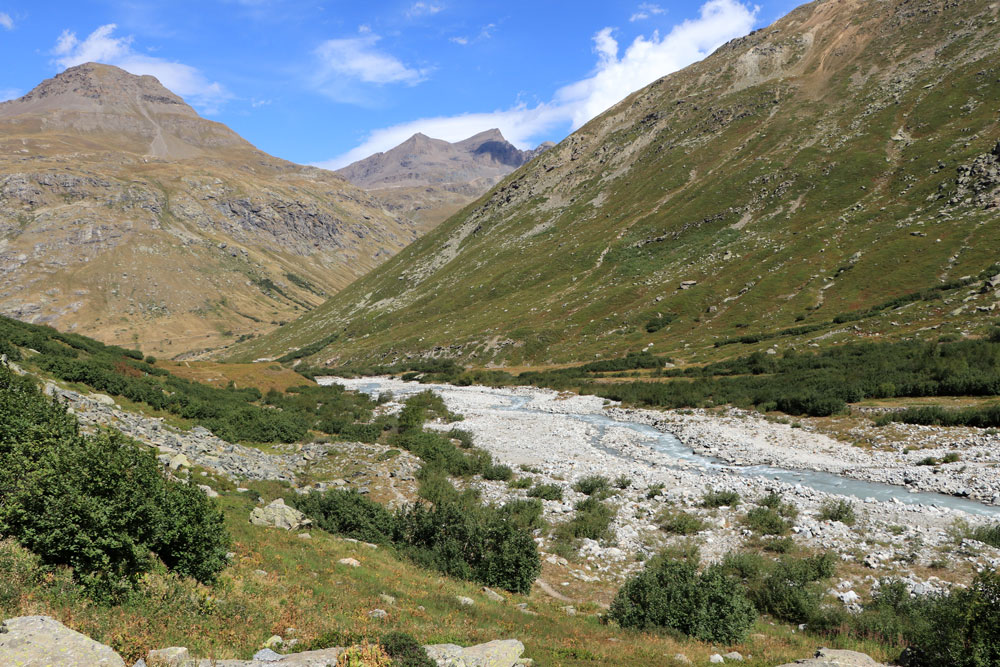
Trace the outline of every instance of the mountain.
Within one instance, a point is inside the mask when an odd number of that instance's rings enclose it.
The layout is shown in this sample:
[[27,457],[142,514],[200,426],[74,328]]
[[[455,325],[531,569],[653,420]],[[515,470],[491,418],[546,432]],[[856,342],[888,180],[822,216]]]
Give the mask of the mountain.
[[237,352],[240,356],[277,356],[299,349],[306,363],[391,362],[414,356],[448,356],[482,365],[572,362],[645,349],[670,354],[678,364],[753,350],[826,345],[848,340],[976,335],[995,321],[1000,280],[1000,135],[995,100],[1000,99],[1000,5],[990,0],[822,0],[799,7],[770,27],[724,45],[708,58],[636,92],[518,171],[418,242],[308,315]]
[[203,118],[151,76],[135,76],[115,67],[91,63],[68,69],[18,99],[0,104],[0,312],[24,320],[44,323],[167,356],[230,344],[236,337],[268,330],[307,311],[405,246],[417,236],[413,225],[385,211],[380,202],[328,171],[292,164],[261,152],[224,125]]
[[424,229],[430,229],[484,193],[508,174],[554,145],[549,141],[532,150],[520,150],[506,140],[498,129],[491,129],[459,142],[451,143],[418,133],[391,150],[373,155],[341,169],[336,172],[350,182],[365,189],[388,205],[389,209],[411,218]]

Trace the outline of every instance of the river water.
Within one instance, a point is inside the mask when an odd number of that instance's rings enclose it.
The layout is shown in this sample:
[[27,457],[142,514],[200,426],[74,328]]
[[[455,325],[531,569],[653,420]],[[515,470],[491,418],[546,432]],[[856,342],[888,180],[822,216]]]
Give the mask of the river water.
[[[625,428],[638,435],[642,443],[669,457],[678,468],[698,468],[708,474],[730,474],[767,479],[810,488],[821,492],[856,498],[957,510],[975,515],[1000,518],[1000,507],[990,506],[969,499],[929,492],[913,492],[905,487],[859,480],[827,472],[798,469],[787,469],[770,465],[738,466],[696,453],[671,434],[659,431],[651,426],[613,419],[596,411],[575,413],[557,412],[559,416],[577,421],[588,426],[586,440],[582,445],[599,449],[615,456],[621,456],[620,452],[600,445],[607,431],[613,428]],[[317,382],[322,385],[337,384],[375,397],[382,392],[391,391],[397,399],[429,389],[442,394],[447,401],[449,394],[458,394],[476,401],[478,410],[489,410],[498,413],[517,413],[522,417],[529,416],[541,421],[552,420],[554,412],[539,408],[524,388],[504,389],[411,383],[405,383],[389,378],[346,379],[333,377],[318,377]]]

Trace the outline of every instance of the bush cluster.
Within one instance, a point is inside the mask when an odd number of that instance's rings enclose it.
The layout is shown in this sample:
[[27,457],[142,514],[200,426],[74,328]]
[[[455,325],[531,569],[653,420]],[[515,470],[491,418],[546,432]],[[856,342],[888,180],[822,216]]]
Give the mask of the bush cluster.
[[628,580],[613,599],[608,615],[622,627],[640,630],[671,629],[703,641],[731,644],[743,641],[757,617],[756,611],[735,580],[719,566],[712,566],[699,574],[696,560],[675,560],[664,557],[658,557],[649,562],[642,572]]
[[460,494],[450,485],[423,493],[433,497],[433,506],[417,502],[394,513],[354,491],[332,489],[322,493],[314,492],[291,500],[294,505],[312,519],[317,528],[378,544],[391,544],[419,564],[449,575],[526,594],[540,571],[540,558],[530,532],[541,519],[540,503],[523,502],[499,508],[481,505],[470,496]]
[[133,589],[141,576],[153,567],[156,557],[174,571],[209,584],[224,567],[229,540],[220,511],[198,488],[166,479],[152,452],[135,444],[116,431],[103,431],[95,435],[81,434],[74,418],[62,406],[42,395],[33,381],[0,366],[0,534],[13,537],[47,564],[72,566],[75,578],[97,599],[113,599]]

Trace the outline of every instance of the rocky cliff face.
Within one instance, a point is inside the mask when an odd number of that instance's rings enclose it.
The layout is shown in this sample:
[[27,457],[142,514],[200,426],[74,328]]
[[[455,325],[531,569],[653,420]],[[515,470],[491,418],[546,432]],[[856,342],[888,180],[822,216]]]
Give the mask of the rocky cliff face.
[[390,209],[411,218],[425,229],[431,228],[484,193],[504,177],[553,145],[549,141],[532,150],[520,150],[505,139],[499,130],[491,129],[459,142],[451,143],[418,133],[390,151],[379,153],[345,167],[337,172],[350,182],[369,191],[372,195],[385,202]]
[[414,240],[415,226],[387,212],[379,201],[327,171],[296,165],[264,154],[223,125],[204,119],[151,76],[136,77],[111,66],[88,64],[71,69],[43,83],[21,99],[0,104],[0,312],[34,322],[43,322],[123,345],[139,345],[149,353],[172,356],[226,345],[237,337],[257,334],[307,311]]
[[[961,286],[992,269],[998,250],[996,100],[1000,94],[1000,4],[986,0],[820,0],[801,6],[773,25],[723,46],[703,61],[661,79],[630,96],[497,185],[486,196],[413,245],[391,263],[259,345],[248,346],[254,355],[279,354],[342,330],[336,345],[309,360],[336,363],[357,359],[398,360],[414,355],[448,355],[479,364],[561,363],[651,348],[686,362],[733,354],[879,337],[983,334],[1000,298],[993,289]],[[942,298],[905,300],[906,308],[891,307],[894,299],[928,292]],[[725,341],[747,341],[719,349]]]

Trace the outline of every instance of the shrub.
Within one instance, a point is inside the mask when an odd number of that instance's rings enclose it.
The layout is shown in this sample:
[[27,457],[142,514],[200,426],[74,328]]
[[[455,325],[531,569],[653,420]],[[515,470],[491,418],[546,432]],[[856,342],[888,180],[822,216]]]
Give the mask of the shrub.
[[790,523],[784,519],[778,512],[768,507],[762,506],[758,506],[749,510],[743,519],[743,523],[749,528],[754,531],[766,535],[782,535],[788,533],[791,527]]
[[852,632],[861,636],[901,637],[910,645],[898,662],[914,667],[985,667],[1000,664],[1000,576],[994,571],[986,571],[978,575],[969,589],[954,589],[948,594],[912,598],[902,581],[884,581],[862,614],[851,621]]
[[538,499],[531,499],[525,500],[518,499],[509,501],[498,510],[515,525],[525,530],[531,531],[545,527],[546,523],[542,517],[543,513],[542,502]]
[[656,483],[649,486],[647,490],[646,497],[648,499],[653,499],[657,497],[662,494],[665,487],[664,483]]
[[116,431],[104,431],[92,436],[80,434],[74,419],[64,407],[43,396],[30,379],[13,375],[8,369],[0,369],[0,534],[13,537],[49,565],[68,565],[92,597],[112,600],[134,588],[141,576],[153,567],[153,554],[177,572],[210,584],[224,565],[229,542],[220,511],[196,488],[166,479],[151,451],[139,446]]
[[996,548],[1000,548],[1000,525],[982,526],[976,528],[971,531],[970,536],[974,539]]
[[795,548],[795,541],[790,537],[773,538],[764,543],[763,547],[765,551],[782,554],[791,553]]
[[704,523],[702,519],[695,515],[679,510],[675,510],[665,509],[657,518],[660,528],[666,532],[679,535],[691,535],[699,532],[704,529]]
[[818,516],[820,520],[838,521],[849,526],[853,526],[856,521],[856,516],[852,504],[845,500],[831,500],[822,503]]
[[632,484],[632,479],[627,475],[623,474],[614,479],[614,486],[619,489],[624,490],[629,488]]
[[595,540],[604,539],[607,535],[609,527],[615,516],[615,510],[595,497],[592,496],[575,504],[574,508],[576,511],[572,519],[558,526],[556,530],[556,538],[565,541],[584,538]]
[[518,477],[520,478],[513,479],[508,482],[509,488],[516,489],[527,489],[531,487],[533,482],[532,482],[531,478],[525,477]]
[[392,513],[382,505],[372,501],[354,490],[331,489],[322,493],[314,491],[302,496],[296,496],[292,501],[295,507],[310,517],[317,527],[328,532],[345,536],[371,543],[384,544],[392,541],[397,528],[396,520]]
[[731,644],[743,641],[756,618],[756,611],[739,586],[718,566],[712,566],[699,575],[696,563],[659,557],[652,560],[641,573],[629,579],[616,595],[609,610],[609,617],[623,627],[640,630],[671,629],[703,641]]
[[430,659],[422,645],[410,635],[402,632],[385,633],[378,642],[392,660],[392,667],[436,667],[436,663]]
[[18,601],[26,594],[32,585],[42,575],[42,568],[39,558],[21,546],[12,539],[0,539],[0,611],[8,609],[16,609]]
[[606,477],[599,475],[592,475],[580,479],[573,483],[572,488],[576,491],[588,495],[600,494],[607,491],[610,487],[610,481]]
[[704,495],[701,503],[704,508],[716,508],[726,506],[733,507],[739,504],[741,499],[738,493],[731,491],[710,491]]
[[512,479],[514,474],[512,469],[508,465],[491,464],[485,468],[482,474],[484,479],[494,481],[508,481]]
[[556,501],[562,500],[563,496],[563,491],[561,487],[555,484],[537,484],[526,493],[530,497],[539,498],[543,500]]
[[488,586],[497,586],[513,592],[527,593],[541,569],[540,560],[535,542],[527,531],[520,527],[499,509],[491,507],[475,507],[464,501],[442,500],[431,509],[422,504],[415,504],[397,514],[398,530],[396,534],[397,544],[418,563],[456,577],[475,580]]

